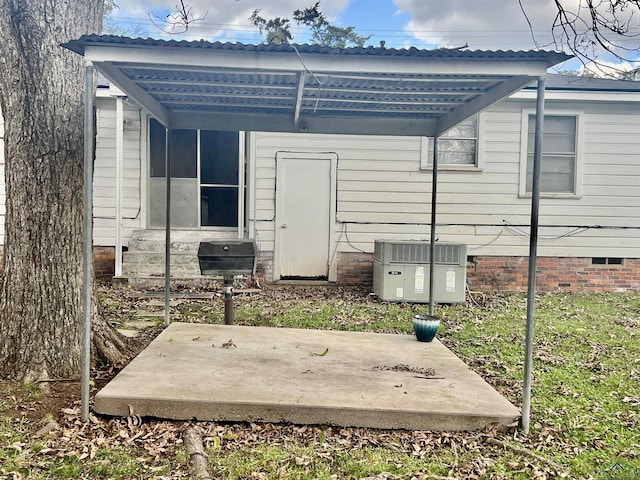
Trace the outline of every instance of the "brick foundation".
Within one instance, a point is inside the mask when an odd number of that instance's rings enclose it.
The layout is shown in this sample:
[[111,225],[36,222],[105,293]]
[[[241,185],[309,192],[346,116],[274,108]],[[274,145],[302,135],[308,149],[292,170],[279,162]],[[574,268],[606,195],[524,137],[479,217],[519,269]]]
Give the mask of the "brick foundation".
[[273,277],[273,252],[266,251],[268,252],[259,252],[258,257],[256,261],[256,275],[257,279],[261,284],[266,282],[270,282]]
[[[627,291],[640,292],[640,259],[623,259],[622,265],[593,264],[593,258],[547,257],[539,257],[537,261],[537,287],[539,291],[546,292],[562,291],[567,292],[604,292]],[[467,276],[471,289],[484,292],[501,291],[527,291],[528,257],[472,256],[467,265]],[[372,254],[358,253],[339,253],[338,258],[338,268],[337,283],[372,286],[373,259]]]
[[373,255],[369,253],[338,253],[337,278],[337,283],[344,284],[361,285],[365,285],[369,286],[373,284]]
[[94,264],[95,277],[112,277],[115,273],[115,247],[103,247],[93,246]]
[[[537,261],[537,286],[540,291],[551,292],[557,291],[570,292],[591,292],[640,291],[640,259],[623,259],[622,265],[593,264],[593,258],[549,257],[539,257]],[[472,290],[487,291],[527,291],[528,257],[475,256],[467,265],[467,274]]]

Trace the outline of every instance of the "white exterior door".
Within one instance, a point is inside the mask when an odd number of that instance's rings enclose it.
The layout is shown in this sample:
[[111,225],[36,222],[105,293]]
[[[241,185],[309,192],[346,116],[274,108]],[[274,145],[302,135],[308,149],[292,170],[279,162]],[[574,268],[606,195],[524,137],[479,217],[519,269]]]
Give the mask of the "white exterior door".
[[335,280],[335,273],[330,264],[330,259],[334,236],[337,156],[335,154],[279,153],[276,159],[277,166],[276,191],[277,196],[276,205],[274,280],[284,279],[307,278]]

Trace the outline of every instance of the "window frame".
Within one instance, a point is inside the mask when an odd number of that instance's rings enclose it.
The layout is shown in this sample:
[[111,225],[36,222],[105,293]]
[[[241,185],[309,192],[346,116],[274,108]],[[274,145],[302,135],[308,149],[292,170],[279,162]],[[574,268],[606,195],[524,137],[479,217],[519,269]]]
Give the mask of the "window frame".
[[[540,198],[555,198],[578,199],[582,197],[582,177],[583,155],[583,122],[584,112],[577,110],[566,110],[562,109],[554,110],[546,109],[544,113],[544,117],[574,117],[576,121],[574,179],[574,192],[548,192],[540,191]],[[531,198],[532,193],[526,191],[527,164],[528,150],[529,120],[529,115],[536,115],[536,110],[532,108],[524,108],[521,112],[521,130],[520,153],[519,179],[518,196],[521,198]],[[544,152],[544,131],[543,133],[543,154]]]
[[[438,162],[438,171],[452,171],[475,172],[481,172],[484,168],[484,127],[485,123],[483,120],[484,115],[481,113],[477,113],[477,127],[475,141],[476,141],[475,164],[451,164]],[[430,150],[432,150],[433,146],[434,137],[428,137],[424,136],[420,138],[420,171],[431,172],[433,168],[431,160]],[[464,137],[452,137],[467,140],[471,138]]]
[[202,225],[202,203],[200,199],[198,203],[199,230],[222,231],[226,231],[237,230],[240,239],[244,232],[246,192],[245,169],[245,141],[246,131],[238,131],[238,185],[224,184],[202,184],[201,157],[201,151],[202,147],[201,138],[201,131],[204,129],[197,129],[197,174],[199,199],[203,187],[220,188],[237,188],[237,205],[238,209],[237,220],[237,226],[216,226]]
[[[247,184],[246,175],[246,145],[247,131],[238,131],[238,185],[208,184],[202,185],[201,180],[201,140],[200,135],[201,129],[186,129],[196,132],[196,176],[189,179],[197,181],[198,197],[197,205],[198,227],[188,228],[203,231],[237,231],[240,239],[244,234],[245,228],[246,188]],[[237,208],[238,206],[237,226],[210,226],[202,225],[201,218],[202,212],[201,208],[200,193],[203,186],[222,187],[232,187],[237,189],[238,193]],[[152,193],[150,185],[154,178],[166,179],[166,170],[164,176],[160,177],[151,175],[151,152],[152,148],[151,135],[151,120],[161,123],[151,115],[146,115],[142,133],[143,151],[146,158],[143,163],[145,167],[143,187],[146,200],[145,224],[149,229],[160,228],[151,224]],[[172,175],[172,179],[177,178]]]

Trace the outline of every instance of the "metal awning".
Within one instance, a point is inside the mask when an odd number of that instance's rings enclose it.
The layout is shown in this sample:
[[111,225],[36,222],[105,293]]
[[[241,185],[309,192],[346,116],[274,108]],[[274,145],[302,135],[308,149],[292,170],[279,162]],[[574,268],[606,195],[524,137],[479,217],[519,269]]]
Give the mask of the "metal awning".
[[[87,62],[85,102],[85,191],[84,304],[82,395],[82,419],[88,420],[92,262],[92,181],[94,148],[93,83],[94,67],[133,100],[164,124],[168,128],[350,134],[429,136],[435,137],[538,79],[533,180],[522,428],[528,433],[530,405],[540,168],[544,90],[544,79],[548,68],[572,57],[563,53],[540,51],[470,51],[458,49],[417,50],[364,47],[337,49],[306,45],[249,45],[199,41],[172,41],[89,35],[62,45],[84,57]],[[170,280],[170,221],[171,175],[167,179],[165,295],[165,320],[168,324]],[[431,259],[435,256],[437,166],[437,140],[434,144],[431,221]],[[430,314],[433,310],[434,263],[430,263]],[[169,173],[170,158],[167,152],[167,169]]]
[[169,128],[198,128],[220,130],[240,130],[355,134],[437,136],[462,121],[546,74],[548,68],[571,57],[562,53],[539,51],[491,51],[394,49],[367,47],[335,49],[309,45],[251,45],[197,41],[172,41],[91,35],[66,43],[65,47],[82,55],[112,82]]

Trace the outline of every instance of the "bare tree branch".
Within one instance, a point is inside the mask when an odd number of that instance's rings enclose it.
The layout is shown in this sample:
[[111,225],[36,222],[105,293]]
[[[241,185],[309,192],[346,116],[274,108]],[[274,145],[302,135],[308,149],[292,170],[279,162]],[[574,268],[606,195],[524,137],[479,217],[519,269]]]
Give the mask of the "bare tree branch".
[[534,33],[533,27],[526,11],[522,3],[522,0],[518,0],[518,2],[520,9],[523,14],[528,25],[533,42],[537,49],[540,49],[540,45],[538,43]]
[[570,50],[586,67],[602,74],[607,74],[612,68],[604,56],[608,56],[615,61],[619,61],[634,65],[640,64],[640,0],[579,0],[577,7],[573,10],[567,7],[567,0],[553,0],[557,11],[551,28],[556,48]]
[[148,14],[148,16],[153,25],[155,26],[163,32],[169,34],[182,34],[188,31],[192,24],[203,21],[206,18],[208,11],[201,17],[195,17],[192,13],[192,7],[185,5],[184,0],[180,0],[179,4],[175,5],[175,10],[166,15],[164,18],[154,15]]

